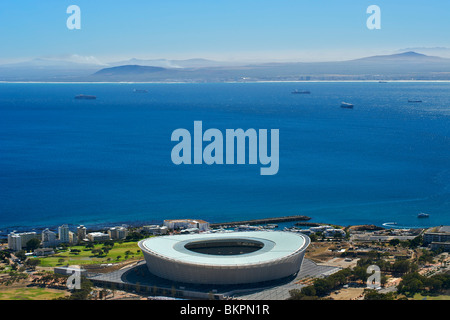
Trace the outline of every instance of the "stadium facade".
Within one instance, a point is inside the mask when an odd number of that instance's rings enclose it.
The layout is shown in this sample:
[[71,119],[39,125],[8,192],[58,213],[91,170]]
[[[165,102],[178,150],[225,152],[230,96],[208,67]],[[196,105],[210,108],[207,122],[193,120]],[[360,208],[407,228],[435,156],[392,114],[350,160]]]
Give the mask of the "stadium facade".
[[149,271],[159,277],[179,282],[201,284],[214,284],[223,285],[256,283],[284,278],[296,274],[300,269],[306,249],[310,242],[308,237],[300,233],[276,231],[251,231],[249,232],[233,232],[198,234],[164,236],[145,239],[139,242],[139,246],[143,252]]

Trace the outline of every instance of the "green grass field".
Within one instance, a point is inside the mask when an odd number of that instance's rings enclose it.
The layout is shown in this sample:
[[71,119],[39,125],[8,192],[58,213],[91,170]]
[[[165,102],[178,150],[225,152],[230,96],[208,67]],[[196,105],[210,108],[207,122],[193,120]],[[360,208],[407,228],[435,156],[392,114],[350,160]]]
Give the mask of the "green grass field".
[[[97,256],[91,253],[92,249],[87,249],[83,246],[74,246],[70,249],[77,249],[81,251],[77,254],[70,253],[69,250],[55,254],[56,255],[39,258],[41,262],[39,266],[46,267],[55,267],[69,264],[74,265],[96,264],[121,262],[130,259],[143,258],[143,255],[140,249],[137,245],[137,242],[125,242],[123,243],[115,243],[114,247],[109,252],[107,255]],[[104,244],[97,244],[93,249],[101,249]],[[127,251],[132,252],[126,257]]]
[[448,295],[430,296],[424,296],[420,294],[415,294],[413,298],[413,300],[450,300],[450,296]]
[[67,294],[64,291],[44,288],[0,288],[0,300],[51,300],[57,298],[63,297]]

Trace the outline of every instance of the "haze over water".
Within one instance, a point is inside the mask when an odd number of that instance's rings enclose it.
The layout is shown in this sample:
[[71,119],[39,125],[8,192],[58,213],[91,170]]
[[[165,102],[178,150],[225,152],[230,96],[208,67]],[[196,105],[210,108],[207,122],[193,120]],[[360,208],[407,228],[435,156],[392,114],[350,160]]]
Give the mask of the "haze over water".
[[[196,218],[219,222],[301,214],[312,217],[312,222],[322,222],[342,225],[397,222],[399,226],[418,227],[450,224],[450,83],[234,83],[212,84],[24,84],[0,83],[0,229],[54,226],[65,223],[90,225],[117,222],[150,221],[160,222],[171,218]],[[170,140],[173,130],[183,127],[193,132],[193,122],[203,121],[204,129],[280,129],[280,167],[277,176],[260,176],[260,165],[173,165],[170,155],[175,142]],[[81,93],[96,95],[98,100],[75,100],[74,96]],[[354,103],[354,109],[340,109],[341,101]],[[312,91],[309,95],[290,94],[295,89]],[[429,219],[417,219],[418,212],[430,213]],[[148,93],[134,93],[132,89],[147,89]],[[421,99],[423,103],[408,103],[408,99]]]

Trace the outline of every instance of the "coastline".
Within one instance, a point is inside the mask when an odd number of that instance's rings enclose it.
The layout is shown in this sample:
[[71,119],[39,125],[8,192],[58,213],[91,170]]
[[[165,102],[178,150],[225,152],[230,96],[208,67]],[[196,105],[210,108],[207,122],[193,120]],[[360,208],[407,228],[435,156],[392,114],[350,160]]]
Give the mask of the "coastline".
[[167,81],[144,81],[142,82],[118,81],[51,81],[0,81],[0,84],[227,84],[225,83],[236,84],[240,83],[244,84],[271,83],[378,83],[381,81],[387,82],[381,84],[396,83],[450,83],[450,80],[285,80],[287,81],[279,80],[243,81],[213,81],[209,82],[181,81],[175,81],[171,82]]

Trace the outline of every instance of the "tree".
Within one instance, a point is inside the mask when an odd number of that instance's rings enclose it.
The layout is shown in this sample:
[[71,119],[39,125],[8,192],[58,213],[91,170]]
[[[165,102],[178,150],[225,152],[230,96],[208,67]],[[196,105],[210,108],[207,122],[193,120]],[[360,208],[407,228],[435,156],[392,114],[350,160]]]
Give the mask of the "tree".
[[316,279],[314,282],[314,288],[318,296],[323,296],[327,294],[331,289],[331,287],[328,281],[324,279]]
[[405,275],[400,283],[399,282],[398,288],[398,292],[406,294],[413,295],[422,291],[425,289],[424,282],[425,280],[426,282],[426,277],[423,276],[417,273],[411,273]]
[[316,290],[314,286],[307,286],[303,288],[302,287],[301,292],[302,294],[308,296],[316,296]]
[[400,261],[395,261],[392,267],[392,271],[395,273],[399,274],[403,274],[413,271],[414,266],[407,260],[398,260]]
[[389,241],[389,244],[392,246],[396,246],[400,244],[400,240],[398,239],[393,239]]
[[87,300],[91,291],[92,291],[93,285],[93,283],[91,281],[84,278],[82,278],[81,283],[81,289],[78,290],[76,289],[73,291],[71,297],[70,295],[70,300]]
[[380,293],[375,290],[371,289],[372,290],[367,290],[365,291],[364,300],[394,300],[394,295],[391,291],[391,293],[384,294]]
[[40,263],[41,262],[40,259],[27,259],[27,262],[26,260],[25,264],[30,267],[34,270]]
[[418,236],[414,238],[415,239],[410,240],[409,247],[412,249],[414,249],[422,245],[423,243],[423,236]]
[[91,241],[89,244],[88,242],[85,246],[86,249],[91,249],[95,247],[95,246]]
[[23,250],[21,250],[17,252],[16,251],[15,255],[17,258],[23,261],[26,259],[25,251]]
[[30,239],[26,244],[26,248],[29,250],[33,251],[35,250],[40,246],[41,242],[39,239],[33,238],[34,239]]
[[312,242],[316,242],[318,240],[318,236],[314,233],[313,233],[309,235],[309,237],[311,241]]

